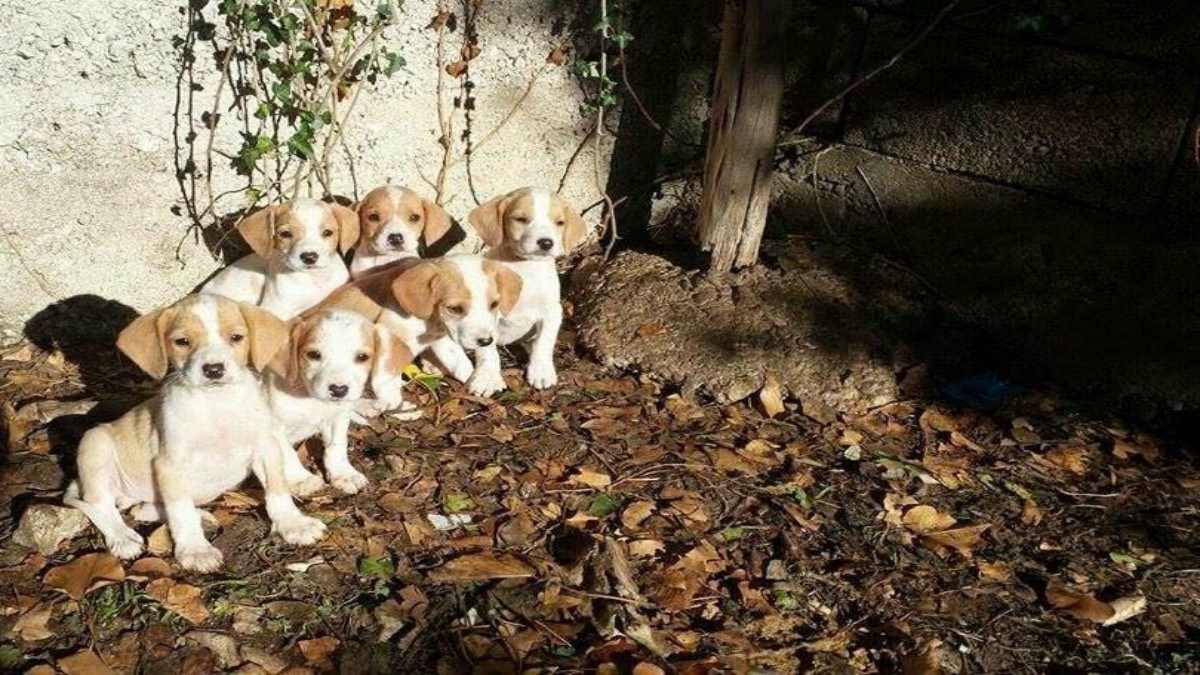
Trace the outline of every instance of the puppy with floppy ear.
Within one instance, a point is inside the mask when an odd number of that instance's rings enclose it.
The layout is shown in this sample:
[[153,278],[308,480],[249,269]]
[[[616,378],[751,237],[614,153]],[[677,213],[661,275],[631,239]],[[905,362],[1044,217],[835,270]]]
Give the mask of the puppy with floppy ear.
[[101,532],[110,551],[122,559],[140,556],[144,541],[123,519],[119,510],[136,505],[139,519],[166,519],[181,567],[210,573],[222,564],[222,554],[205,539],[197,506],[213,500],[254,474],[266,490],[266,509],[274,531],[291,544],[311,544],[323,536],[324,524],[299,512],[285,481],[283,458],[269,423],[269,412],[255,372],[270,362],[287,340],[286,327],[277,317],[257,307],[218,296],[197,294],[135,320],[118,338],[118,347],[152,377],[165,380],[160,394],[113,422],[97,426],[84,435],[77,453],[79,479],[68,486],[63,502],[82,511]]
[[[521,278],[504,266],[476,255],[460,255],[419,261],[406,267],[390,267],[355,281],[336,292],[318,308],[323,309],[345,309],[358,312],[387,327],[403,338],[412,355],[421,355],[427,348],[449,375],[467,384],[468,390],[477,395],[491,395],[505,387],[499,368],[499,356],[496,346],[500,320],[516,303],[521,291]],[[390,410],[400,403],[399,393],[374,388],[382,410]],[[478,371],[466,354],[467,350],[474,351],[478,362],[488,367]]]
[[530,358],[525,378],[533,388],[543,389],[557,384],[557,374],[553,361],[554,344],[562,321],[561,292],[555,261],[569,253],[586,236],[586,224],[576,210],[558,195],[544,189],[527,187],[502,195],[478,207],[469,214],[470,224],[487,246],[485,257],[514,271],[522,280],[522,290],[515,307],[502,318],[499,327],[500,345],[530,339]]
[[268,206],[240,220],[236,227],[254,252],[238,260],[220,272],[202,287],[201,292],[217,294],[239,301],[259,305],[286,321],[316,304],[349,279],[349,273],[341,255],[356,246],[360,232],[358,214],[347,207],[304,198],[280,205]]
[[324,468],[330,483],[342,492],[355,493],[367,484],[367,478],[350,464],[348,457],[348,431],[351,418],[369,383],[374,388],[397,388],[402,385],[401,373],[412,360],[411,353],[402,341],[388,330],[357,313],[346,310],[324,310],[294,321],[291,328],[289,348],[280,351],[263,379],[263,390],[271,411],[284,459],[285,477],[294,493],[303,497],[324,487],[322,479],[304,468],[294,448],[295,444],[319,434],[324,444]]
[[357,279],[384,266],[406,259],[418,257],[418,250],[422,240],[427,248],[440,241],[452,228],[452,219],[437,203],[421,197],[411,190],[400,186],[386,185],[370,191],[356,207],[362,236],[350,264],[351,278]]

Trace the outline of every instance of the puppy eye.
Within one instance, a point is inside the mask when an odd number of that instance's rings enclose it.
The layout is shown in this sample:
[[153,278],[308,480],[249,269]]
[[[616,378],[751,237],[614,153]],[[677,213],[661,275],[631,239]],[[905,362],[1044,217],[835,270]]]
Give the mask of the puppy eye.
[[520,224],[525,225],[529,224],[530,220],[529,218],[522,216],[514,217],[514,221]]
[[310,350],[305,353],[306,358],[313,361],[317,361],[321,360],[322,356],[320,351],[314,350]]
[[446,310],[450,313],[456,315],[460,315],[464,314],[464,307],[460,305],[447,305]]
[[292,232],[284,230],[278,233],[278,236],[282,239],[291,239],[293,236]]
[[327,229],[322,232],[322,236],[326,238],[330,237],[333,235],[333,231],[331,229]]
[[381,219],[378,213],[369,213],[367,219],[371,222],[377,222]]
[[420,221],[421,217],[419,214],[414,213],[409,216],[408,220],[414,223]]
[[239,333],[235,333],[229,336],[230,342],[235,344],[240,342],[244,340],[245,336]]
[[556,226],[561,227],[565,226],[565,220],[560,219],[556,221]]
[[361,363],[367,362],[370,358],[370,355],[364,352],[359,352],[361,353],[356,354],[355,359],[356,362]]
[[490,309],[493,311],[497,309],[499,305],[499,301],[497,300],[493,300],[490,304]]
[[190,345],[190,340],[186,337],[178,337],[173,340],[174,344],[181,347],[185,347]]

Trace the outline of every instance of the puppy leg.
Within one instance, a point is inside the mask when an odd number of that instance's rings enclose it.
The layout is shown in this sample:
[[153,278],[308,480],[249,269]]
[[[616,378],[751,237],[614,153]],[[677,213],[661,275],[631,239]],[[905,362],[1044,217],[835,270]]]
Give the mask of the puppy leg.
[[475,349],[476,363],[473,375],[466,383],[469,392],[477,396],[488,397],[507,388],[502,375],[500,358],[498,349],[494,344],[488,347]]
[[102,534],[107,549],[119,558],[130,559],[138,557],[142,553],[144,543],[142,537],[125,523],[116,505],[115,487],[118,483],[116,445],[110,434],[104,428],[95,428],[86,433],[79,446],[77,460],[79,479],[69,485],[63,498],[64,503],[83,512]]
[[547,308],[547,314],[541,322],[537,333],[530,346],[530,359],[526,373],[527,382],[536,389],[544,389],[554,386],[558,380],[556,369],[553,361],[555,344],[562,321],[562,309],[560,304],[555,303],[553,307]]
[[325,532],[325,525],[320,520],[304,515],[297,507],[290,492],[286,481],[282,448],[275,437],[269,436],[261,439],[253,461],[253,471],[264,488],[267,514],[272,522],[272,530],[280,535],[286,542],[297,545],[311,545],[323,537]]
[[474,367],[469,357],[459,344],[448,337],[442,337],[432,342],[429,347],[430,350],[436,358],[440,367],[453,378],[464,383],[471,379]]
[[162,454],[153,460],[154,474],[170,533],[175,545],[175,557],[183,568],[204,573],[215,571],[223,562],[223,553],[206,540],[203,532],[200,512],[196,507],[188,487],[189,469],[186,463],[169,454]]
[[325,482],[321,477],[307,470],[301,461],[295,448],[282,435],[276,435],[274,439],[278,445],[283,464],[284,475],[291,494],[300,497],[306,497],[319,491],[325,487]]
[[325,471],[330,483],[340,491],[352,494],[357,492],[368,484],[368,479],[351,465],[348,458],[348,442],[349,414],[342,414],[333,419],[322,431],[322,438],[325,445]]

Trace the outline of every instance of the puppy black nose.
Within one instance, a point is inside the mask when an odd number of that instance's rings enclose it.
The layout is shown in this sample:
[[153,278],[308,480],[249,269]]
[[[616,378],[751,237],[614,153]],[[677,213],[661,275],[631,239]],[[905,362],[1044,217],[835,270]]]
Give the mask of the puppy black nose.
[[479,338],[475,341],[479,347],[486,347],[491,345],[495,340],[491,337],[487,337],[483,338]]
[[544,251],[549,251],[554,247],[554,243],[552,239],[548,238],[539,238],[537,242],[538,247]]
[[331,396],[336,399],[344,398],[348,393],[349,389],[349,385],[329,385],[328,389]]
[[319,259],[319,255],[315,252],[305,252],[300,254],[300,259],[304,264],[308,265],[312,265],[316,263]]
[[202,365],[202,371],[205,377],[212,380],[220,379],[225,374],[225,365],[222,363],[211,363]]
[[404,236],[399,233],[388,234],[387,241],[389,245],[395,248],[399,248],[403,246],[404,242]]

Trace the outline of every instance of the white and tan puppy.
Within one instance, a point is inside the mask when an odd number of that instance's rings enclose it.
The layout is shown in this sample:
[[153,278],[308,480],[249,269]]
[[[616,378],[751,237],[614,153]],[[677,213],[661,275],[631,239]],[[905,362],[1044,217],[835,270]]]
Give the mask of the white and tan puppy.
[[[557,374],[553,359],[555,343],[562,321],[561,291],[555,260],[569,253],[584,237],[587,227],[578,212],[557,194],[545,189],[526,187],[496,198],[478,207],[469,214],[470,223],[488,247],[485,258],[501,262],[522,278],[522,290],[515,307],[500,320],[498,342],[503,345],[529,339],[529,361],[526,371],[527,383],[540,390],[557,384]],[[486,367],[498,369],[493,377],[499,377],[499,363],[477,362],[477,377],[483,376],[478,371]]]
[[440,206],[401,186],[387,185],[375,189],[368,193],[357,206],[361,236],[350,264],[350,278],[357,279],[376,269],[403,259],[418,257],[418,250],[422,240],[427,247],[433,245],[450,231],[452,220]]
[[323,537],[324,523],[301,513],[294,503],[285,479],[283,460],[255,370],[261,371],[284,345],[288,336],[283,321],[254,306],[213,295],[197,294],[134,320],[118,337],[117,346],[150,376],[165,380],[161,392],[112,423],[99,425],[85,434],[77,451],[78,481],[68,486],[63,502],[82,511],[101,532],[109,550],[120,558],[136,558],[143,549],[143,538],[125,523],[119,510],[137,505],[136,517],[143,520],[166,519],[180,565],[187,569],[210,573],[222,564],[222,553],[205,539],[197,506],[214,500],[253,473],[264,486],[266,509],[274,530],[288,543],[308,545]]
[[267,207],[244,218],[237,224],[237,229],[254,252],[238,260],[220,272],[201,288],[201,292],[217,294],[239,301],[258,305],[286,321],[317,304],[349,279],[349,272],[339,252],[346,252],[356,244],[359,238],[358,214],[346,207],[306,198],[301,198],[285,204]]
[[295,444],[319,434],[324,445],[324,469],[330,484],[343,492],[356,493],[368,483],[367,478],[350,464],[348,457],[348,431],[353,414],[369,383],[395,384],[413,357],[404,343],[383,326],[379,326],[357,313],[344,310],[325,310],[299,319],[291,327],[288,348],[280,351],[263,377],[263,388],[283,450],[285,476],[293,493],[303,497],[324,487],[324,481],[304,468],[294,448]]
[[[429,350],[448,375],[465,383],[473,394],[487,396],[504,388],[496,345],[501,317],[511,311],[521,293],[521,278],[502,264],[477,255],[460,254],[413,262],[410,266],[394,265],[355,281],[340,289],[320,305],[319,309],[350,309],[386,327],[401,338],[414,356]],[[401,403],[398,386],[373,386],[380,407],[376,412],[394,409]],[[477,361],[485,367],[475,368],[465,351],[475,351]]]

